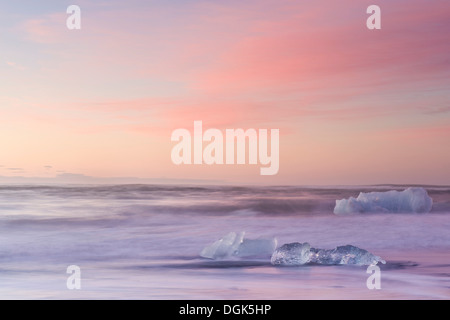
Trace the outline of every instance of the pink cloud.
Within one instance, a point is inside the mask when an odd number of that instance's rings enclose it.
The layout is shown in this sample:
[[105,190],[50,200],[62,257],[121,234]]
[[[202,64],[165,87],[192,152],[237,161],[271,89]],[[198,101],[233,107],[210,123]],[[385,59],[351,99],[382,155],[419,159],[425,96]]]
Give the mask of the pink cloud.
[[[292,91],[340,90],[355,87],[359,89],[372,91],[391,86],[396,81],[401,88],[404,82],[419,81],[430,77],[435,78],[446,64],[445,53],[450,47],[444,36],[435,36],[439,29],[429,30],[428,24],[437,18],[441,20],[449,14],[442,13],[440,5],[430,4],[427,11],[420,7],[420,16],[416,13],[411,17],[403,14],[396,17],[395,24],[387,22],[386,28],[377,33],[368,31],[362,23],[366,17],[362,14],[350,17],[346,24],[335,12],[326,11],[336,9],[335,6],[323,8],[320,15],[303,15],[300,20],[295,13],[278,17],[266,23],[259,23],[260,34],[240,37],[232,47],[226,48],[214,66],[199,76],[194,84],[195,89],[219,93],[231,93],[252,91],[261,92],[272,90],[278,91],[287,87]],[[311,31],[308,26],[317,26],[317,20],[325,20],[330,19],[326,28],[315,28]],[[340,2],[338,7],[345,8],[349,4]],[[308,10],[299,5],[296,11]],[[278,26],[276,34],[272,29],[274,24]],[[405,24],[410,29],[409,33],[405,33]],[[337,15],[330,18],[331,13]]]
[[409,126],[381,131],[377,133],[380,137],[390,138],[390,140],[401,141],[407,141],[413,143],[417,143],[421,144],[425,141],[428,141],[431,145],[431,142],[442,141],[448,141],[450,138],[450,125],[446,125],[438,124],[434,123],[434,124],[423,125]]
[[9,61],[7,61],[6,64],[11,67],[22,71],[26,69],[25,67],[15,62]]
[[[182,123],[183,119],[200,118],[209,120],[219,126],[234,122],[253,123],[312,116],[332,119],[382,116],[403,110],[410,111],[411,105],[396,101],[395,106],[377,101],[366,101],[386,94],[400,95],[422,88],[435,86],[442,76],[448,44],[445,40],[445,32],[441,35],[429,27],[430,21],[443,21],[447,14],[442,8],[442,0],[427,5],[412,3],[406,5],[380,2],[383,12],[383,29],[377,33],[365,29],[365,6],[348,1],[334,2],[326,5],[285,1],[261,1],[226,5],[222,3],[198,3],[178,21],[164,24],[164,20],[177,10],[158,8],[150,12],[133,9],[97,11],[96,19],[88,20],[89,31],[83,38],[85,49],[66,54],[69,64],[57,69],[77,76],[79,68],[83,73],[80,77],[89,77],[89,68],[108,77],[122,77],[124,82],[130,79],[150,79],[180,82],[187,90],[175,98],[163,95],[138,98],[124,96],[121,100],[90,100],[86,102],[86,109],[102,110],[106,113],[118,114],[123,118],[136,116],[137,110],[151,112],[168,125]],[[44,19],[31,20],[25,23],[27,32],[36,41],[58,42],[62,37],[66,14],[52,14]],[[129,22],[125,24],[112,23],[119,20]],[[367,97],[358,103],[358,97]]]
[[60,43],[64,41],[64,33],[66,28],[66,24],[67,14],[63,13],[54,13],[50,14],[40,17],[27,20],[22,23],[19,28],[21,30],[25,33],[25,36],[28,40],[39,43],[44,44]]
[[[444,122],[448,116],[448,64],[450,17],[447,1],[377,1],[382,9],[382,31],[369,31],[365,26],[367,1],[357,2],[348,0],[319,2],[307,1],[208,1],[138,7],[127,4],[91,4],[82,0],[83,28],[81,32],[70,32],[65,28],[66,12],[35,17],[20,24],[20,37],[38,48],[28,58],[29,73],[14,72],[15,87],[24,89],[19,102],[0,97],[8,107],[2,114],[8,119],[6,136],[14,136],[18,143],[40,146],[55,139],[54,156],[62,148],[66,149],[65,163],[86,154],[85,143],[100,156],[106,146],[114,157],[103,157],[94,165],[112,171],[118,163],[116,158],[132,145],[136,148],[125,158],[138,159],[147,141],[154,140],[160,149],[147,151],[166,161],[170,134],[176,128],[192,129],[193,120],[202,120],[205,128],[280,128],[286,148],[282,155],[293,167],[282,171],[293,180],[298,167],[313,180],[328,181],[330,174],[338,174],[341,183],[352,174],[357,181],[390,178],[413,155],[416,169],[438,161],[419,154],[426,150],[448,164],[448,156],[435,141],[443,144],[450,135],[449,128]],[[377,165],[388,172],[384,177],[368,172],[366,167]],[[21,60],[14,56],[8,65],[14,69]],[[25,139],[18,131],[29,132]],[[298,166],[304,158],[308,166]],[[174,169],[166,165],[167,173]],[[405,176],[412,171],[404,169]]]

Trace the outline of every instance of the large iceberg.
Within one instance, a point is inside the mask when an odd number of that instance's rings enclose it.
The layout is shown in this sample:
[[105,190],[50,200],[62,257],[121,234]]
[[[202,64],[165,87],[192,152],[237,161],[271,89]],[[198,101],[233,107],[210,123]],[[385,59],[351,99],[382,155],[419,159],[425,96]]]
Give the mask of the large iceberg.
[[310,243],[290,243],[282,246],[274,252],[271,258],[271,263],[274,265],[294,266],[303,265],[307,263],[314,263],[328,265],[366,265],[375,265],[379,262],[385,264],[385,261],[365,250],[351,245],[341,246],[331,250],[311,248]]
[[276,248],[277,246],[277,242],[276,238],[266,239],[244,239],[245,232],[234,233],[236,232],[230,232],[230,233],[206,247],[201,252],[199,256],[210,259],[223,259],[235,256],[238,257],[270,257]]
[[351,197],[348,199],[336,200],[336,204],[334,210],[334,214],[342,215],[360,213],[427,213],[431,211],[433,202],[432,199],[424,188],[416,187],[412,188],[409,188],[403,191],[372,192],[366,193],[361,192],[357,198]]

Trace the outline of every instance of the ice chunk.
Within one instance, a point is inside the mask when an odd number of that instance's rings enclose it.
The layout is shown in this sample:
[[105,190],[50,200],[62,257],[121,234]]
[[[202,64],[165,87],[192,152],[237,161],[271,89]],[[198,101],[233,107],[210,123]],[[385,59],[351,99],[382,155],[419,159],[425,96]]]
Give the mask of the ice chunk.
[[363,249],[351,245],[339,246],[333,250],[317,249],[311,248],[310,262],[314,263],[330,265],[344,264],[359,265],[375,265],[379,262],[385,264],[385,261],[369,252]]
[[277,246],[277,242],[276,238],[268,239],[244,239],[245,232],[236,233],[231,231],[230,233],[212,244],[206,247],[201,251],[200,256],[211,259],[222,259],[234,256],[243,257],[270,257],[276,248]]
[[222,259],[230,256],[235,253],[242,242],[244,237],[245,232],[241,232],[238,234],[234,232],[230,232],[230,233],[215,242],[209,246],[206,247],[201,251],[200,256],[211,259]]
[[236,251],[235,255],[242,257],[256,257],[263,256],[270,257],[273,253],[277,246],[277,241],[276,237],[271,239],[244,239]]
[[416,187],[412,188],[409,188],[403,191],[395,191],[362,193],[362,191],[357,198],[351,197],[348,199],[336,200],[336,204],[334,210],[334,214],[342,215],[367,212],[370,213],[427,213],[431,211],[433,201],[424,188]]
[[272,254],[271,261],[272,265],[302,265],[308,263],[310,259],[311,251],[310,253],[311,247],[309,243],[288,243],[290,244],[285,244],[279,248]]
[[351,245],[341,246],[331,250],[319,249],[311,248],[310,243],[290,243],[282,246],[274,252],[271,258],[271,263],[274,265],[279,265],[294,266],[303,265],[307,263],[314,263],[328,265],[348,264],[349,265],[374,265],[381,261],[384,265],[385,261],[365,250]]

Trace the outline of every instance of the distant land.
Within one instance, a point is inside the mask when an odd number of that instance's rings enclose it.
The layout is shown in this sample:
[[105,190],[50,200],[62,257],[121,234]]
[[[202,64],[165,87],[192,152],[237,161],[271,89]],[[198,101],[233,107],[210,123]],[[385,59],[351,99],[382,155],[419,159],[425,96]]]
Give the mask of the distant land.
[[44,177],[6,176],[0,176],[0,185],[11,184],[21,185],[28,184],[40,184],[44,185],[53,184],[129,184],[196,184],[202,185],[221,184],[230,184],[225,181],[219,180],[184,179],[156,178],[117,177],[94,177],[81,174],[68,173],[64,173],[53,177]]

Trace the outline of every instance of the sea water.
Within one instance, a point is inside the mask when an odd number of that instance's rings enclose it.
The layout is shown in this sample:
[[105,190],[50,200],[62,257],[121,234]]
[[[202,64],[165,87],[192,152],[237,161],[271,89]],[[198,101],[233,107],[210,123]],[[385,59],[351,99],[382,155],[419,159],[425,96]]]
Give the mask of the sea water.
[[[355,197],[361,192],[404,190],[407,186],[346,187],[262,187],[150,185],[82,186],[0,186],[0,298],[5,299],[410,299],[450,299],[450,187],[424,186],[433,201],[431,213],[422,214],[406,213],[389,213],[339,216],[332,213],[337,199]],[[365,249],[387,261],[381,266],[381,290],[369,290],[365,284],[369,275],[365,266],[325,266],[310,264],[293,267],[272,266],[270,258],[234,258],[213,260],[202,258],[199,254],[205,247],[231,232],[244,232],[249,239],[277,239],[278,246],[293,242],[308,243],[315,248],[332,249],[338,246],[350,245]],[[69,290],[67,284],[67,268],[72,265],[80,267],[80,289]]]

